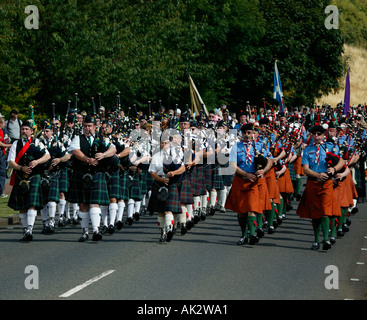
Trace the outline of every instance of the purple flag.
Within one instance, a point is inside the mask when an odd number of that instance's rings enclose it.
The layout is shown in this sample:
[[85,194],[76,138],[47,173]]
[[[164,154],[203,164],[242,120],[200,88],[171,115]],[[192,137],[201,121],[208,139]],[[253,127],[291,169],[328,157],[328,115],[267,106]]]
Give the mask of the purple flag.
[[349,71],[349,67],[347,70],[346,84],[345,88],[344,105],[344,114],[347,116],[350,109],[350,86]]

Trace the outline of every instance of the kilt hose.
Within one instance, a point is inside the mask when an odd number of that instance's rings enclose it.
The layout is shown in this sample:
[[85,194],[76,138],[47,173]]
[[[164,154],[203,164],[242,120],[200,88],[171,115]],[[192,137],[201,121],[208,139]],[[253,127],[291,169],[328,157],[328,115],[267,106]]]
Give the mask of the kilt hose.
[[115,171],[106,173],[107,186],[108,190],[109,198],[121,199],[122,195],[120,183],[120,179],[119,170],[117,170]]
[[98,172],[92,175],[93,179],[92,187],[87,189],[83,188],[83,179],[84,173],[78,171],[74,171],[70,183],[70,189],[68,195],[67,201],[71,203],[97,204],[102,205],[110,205],[109,197],[105,173],[101,172]]
[[308,178],[305,189],[303,193],[296,212],[301,218],[305,218],[318,219],[324,216],[341,216],[341,212],[339,204],[333,189],[333,185],[332,180],[328,180],[324,182],[321,182]]
[[34,207],[37,211],[44,207],[43,203],[41,185],[41,176],[38,174],[31,177],[29,181],[29,192],[23,192],[19,186],[20,179],[16,176],[15,184],[12,189],[10,197],[9,196],[8,206],[14,210],[18,211],[23,210],[27,210],[31,207]]
[[223,176],[219,174],[220,168],[220,166],[218,165],[210,165],[212,166],[211,171],[211,182],[212,180],[211,186],[211,190],[214,189],[218,191],[219,190],[224,190],[225,184],[224,186]]
[[193,198],[193,194],[190,181],[190,177],[188,173],[186,172],[183,177],[182,181],[178,184],[178,191],[180,198],[180,202],[183,204],[193,204],[194,202]]
[[[162,213],[168,211],[174,213],[182,213],[181,203],[178,190],[177,183],[174,183],[168,186],[165,185],[154,180],[152,186],[152,191],[150,199],[147,210],[151,212],[155,212]],[[168,197],[166,201],[160,201],[157,197],[158,191],[161,186],[166,186],[168,189]]]
[[49,179],[48,178],[49,183],[47,187],[42,187],[42,177],[41,179],[41,183],[42,197],[44,205],[45,205],[49,202],[56,202],[58,203],[60,199],[59,198],[60,189],[59,188],[59,176],[57,171],[56,173],[52,173]]
[[235,175],[233,180],[232,187],[226,201],[225,206],[226,209],[231,210],[237,213],[245,213],[249,212],[262,213],[262,208],[261,204],[259,200],[260,195],[258,182],[252,182],[248,179],[244,179],[236,175]]
[[59,191],[65,194],[67,194],[68,191],[70,186],[69,177],[68,168],[63,168],[58,172],[59,174]]

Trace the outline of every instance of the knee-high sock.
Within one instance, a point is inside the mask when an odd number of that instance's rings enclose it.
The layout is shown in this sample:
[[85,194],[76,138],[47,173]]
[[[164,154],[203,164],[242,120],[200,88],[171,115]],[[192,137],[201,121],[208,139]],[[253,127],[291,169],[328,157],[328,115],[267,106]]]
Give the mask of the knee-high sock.
[[258,213],[260,214],[256,214],[256,222],[259,228],[262,228],[263,226],[263,220],[264,214],[260,213],[262,214]]
[[109,206],[109,223],[110,225],[114,225],[116,218],[116,216],[118,208],[118,204],[116,203],[111,203]]
[[221,190],[217,191],[218,195],[218,202],[220,206],[224,207],[226,199],[226,189]]
[[194,210],[198,210],[200,205],[200,196],[194,196]]
[[281,217],[283,213],[284,200],[282,197],[280,200],[281,203],[279,204],[277,204],[278,216]]
[[250,233],[250,235],[255,235],[256,228],[255,224],[256,218],[256,216],[248,216],[247,218],[247,222]]
[[201,206],[199,207],[204,208],[208,207],[207,206],[208,200],[207,201],[208,195],[208,191],[206,194],[201,196]]
[[107,226],[108,224],[108,216],[107,218],[108,212],[108,206],[104,205],[101,205],[100,208],[101,212],[101,216],[102,224],[103,226]]
[[163,228],[164,230],[165,224],[165,217],[163,216],[159,216],[158,214],[158,226],[159,228]]
[[73,203],[73,218],[75,218],[76,220],[77,216],[79,209],[79,205],[77,203]]
[[213,190],[210,191],[210,196],[209,205],[210,207],[214,207],[216,203],[217,193],[217,191],[213,189]]
[[50,223],[53,227],[54,223],[56,214],[56,210],[57,206],[56,202],[55,202],[51,201],[53,202],[48,202],[48,207],[49,213]]
[[337,217],[333,216],[331,218],[330,216],[331,232],[330,237],[333,238],[337,237],[336,236],[336,218]]
[[329,239],[329,223],[330,221],[328,216],[323,216],[321,220],[321,225],[323,236],[323,240],[326,241]]
[[65,206],[65,217],[68,219],[70,219],[70,204],[67,200]]
[[41,217],[42,221],[45,222],[48,220],[48,207],[46,204],[43,209],[42,207],[41,211],[40,209]]
[[141,202],[142,201],[135,201],[134,207],[134,211],[135,213],[139,213],[140,212]]
[[295,194],[300,194],[301,184],[301,180],[302,182],[301,178],[296,178],[296,187]]
[[187,204],[186,209],[187,207],[187,212],[188,216],[187,219],[190,220],[193,218],[193,205],[191,204]]
[[22,223],[23,227],[23,228],[27,228],[28,227],[27,218],[27,214],[25,213],[19,213],[19,217]]
[[247,235],[246,234],[247,218],[248,217],[244,215],[240,215],[238,214],[237,216],[239,225],[241,230],[241,235],[243,236],[240,236],[246,238]]
[[320,230],[321,224],[321,218],[317,219],[312,219],[312,223],[314,234],[314,236],[315,242],[319,243],[320,242],[319,237]]
[[128,215],[127,213],[128,218],[132,218],[134,213],[134,205],[135,201],[133,199],[129,199],[128,204],[128,213],[127,211]]
[[33,209],[28,209],[27,212],[27,220],[28,230],[31,231],[32,231],[35,221],[37,214],[37,210]]
[[66,204],[66,200],[64,199],[60,199],[59,203],[58,204],[57,211],[58,209],[59,220],[63,215],[65,210]]
[[116,220],[118,221],[122,221],[123,217],[123,215],[125,207],[125,202],[118,202],[118,203],[117,219]]
[[170,229],[172,229],[174,222],[174,218],[172,213],[168,213],[170,214],[165,214],[165,226]]
[[268,214],[267,218],[269,225],[269,226],[273,226],[273,222],[275,215],[275,206],[276,206],[272,201],[272,210],[270,210],[266,213]]
[[84,233],[88,233],[89,226],[89,222],[90,218],[89,212],[84,212],[80,211],[79,214],[80,219],[81,217],[81,225],[83,232]]
[[89,211],[90,218],[93,230],[93,232],[98,232],[101,221],[101,209],[98,207],[91,207]]
[[187,214],[187,210],[186,206],[182,205],[181,208],[182,208],[182,212],[178,214],[178,221],[180,222],[181,226],[185,224],[186,224]]

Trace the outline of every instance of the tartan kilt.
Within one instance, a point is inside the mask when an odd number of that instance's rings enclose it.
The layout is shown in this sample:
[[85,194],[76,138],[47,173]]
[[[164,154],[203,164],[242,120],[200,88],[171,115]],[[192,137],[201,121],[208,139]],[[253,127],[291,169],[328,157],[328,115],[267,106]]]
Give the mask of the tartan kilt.
[[153,181],[152,188],[152,193],[149,202],[147,210],[151,212],[162,212],[169,211],[174,213],[178,213],[182,212],[181,205],[178,188],[176,183],[168,186],[169,192],[168,190],[169,195],[166,201],[162,201],[158,200],[157,196],[159,188],[163,185]]
[[212,168],[212,185],[211,183],[212,189],[219,190],[224,190],[224,187],[223,176],[219,175],[219,166],[217,166],[213,165]]
[[46,188],[42,188],[42,186],[41,186],[43,202],[45,206],[49,201],[54,202],[59,202],[59,195],[60,191],[59,186],[59,177],[57,173],[52,175],[51,176],[49,180],[49,186]]
[[78,171],[74,171],[71,178],[70,187],[67,200],[71,203],[97,204],[102,205],[109,205],[110,202],[109,199],[107,184],[105,176],[105,173],[100,172],[93,174],[93,184],[92,188],[88,189],[84,189],[82,185],[82,180],[84,173]]
[[206,183],[204,170],[204,166],[201,165],[196,167],[197,171],[196,182],[198,184],[198,188],[199,192],[194,194],[195,195],[206,195]]
[[[205,164],[204,166],[203,164],[204,172],[204,183],[203,187],[208,191],[212,190],[212,166],[209,164]],[[205,193],[206,195],[206,190]]]
[[8,202],[8,206],[14,210],[18,211],[23,210],[28,210],[31,206],[38,210],[42,209],[44,207],[42,198],[41,183],[41,177],[38,173],[30,178],[29,187],[29,192],[25,193],[20,190],[19,184],[20,180],[16,179],[15,184],[13,188]]
[[129,200],[129,196],[128,179],[128,175],[127,171],[120,171],[120,190],[121,194],[120,199],[125,200],[123,201],[127,201]]
[[147,185],[147,189],[148,191],[152,189],[153,180],[154,180],[150,173],[148,171],[146,181]]
[[193,167],[188,173],[192,190],[193,195],[195,196],[199,196],[200,194],[200,188],[199,179],[198,174],[199,176],[199,171],[198,167]]
[[147,194],[148,190],[147,185],[147,173],[146,171],[142,171],[140,176],[140,180],[141,194],[143,195]]
[[294,166],[294,163],[292,163],[288,165],[288,167],[290,175],[291,180],[296,180],[296,174]]
[[[121,198],[121,194],[120,179],[119,170],[117,170],[115,171],[106,173],[107,182],[107,186],[109,197],[110,198],[122,199]],[[109,179],[108,177],[109,174]]]
[[132,199],[136,201],[141,201],[142,199],[141,187],[140,182],[140,176],[139,174],[135,174],[134,177],[132,184],[132,185],[129,189],[129,199]]
[[182,180],[178,185],[178,191],[180,196],[180,200],[182,204],[193,204],[194,202],[193,198],[193,194],[189,175],[186,173],[185,172]]
[[68,173],[68,169],[66,168],[62,168],[59,172],[59,191],[66,194],[68,192],[70,184],[69,179]]

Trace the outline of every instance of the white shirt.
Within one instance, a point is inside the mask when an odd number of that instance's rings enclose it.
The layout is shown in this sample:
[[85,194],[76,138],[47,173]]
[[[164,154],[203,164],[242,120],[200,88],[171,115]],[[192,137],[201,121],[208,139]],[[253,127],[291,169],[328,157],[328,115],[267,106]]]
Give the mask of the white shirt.
[[[16,150],[18,141],[14,141],[9,151],[8,157],[7,160],[9,162],[11,161],[15,161],[16,157]],[[43,144],[44,143],[38,142],[38,146],[41,150],[45,149],[45,153],[48,154],[49,154],[48,150],[47,150]],[[27,141],[22,139],[23,145],[24,146]]]

